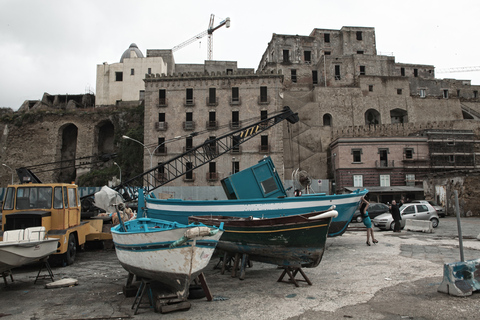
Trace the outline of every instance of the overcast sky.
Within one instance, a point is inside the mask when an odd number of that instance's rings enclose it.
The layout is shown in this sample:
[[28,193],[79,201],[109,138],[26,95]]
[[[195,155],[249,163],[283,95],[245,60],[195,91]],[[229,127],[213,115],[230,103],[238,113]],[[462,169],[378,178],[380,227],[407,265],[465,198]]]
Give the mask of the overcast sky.
[[[393,54],[397,62],[434,65],[437,69],[480,66],[479,56],[480,4],[478,0],[437,1],[339,0],[254,1],[248,0],[239,1],[179,0],[174,1],[74,0],[0,0],[0,107],[8,107],[17,110],[25,100],[39,100],[45,91],[51,94],[82,94],[89,90],[95,92],[96,78],[96,65],[105,62],[116,63],[131,43],[135,43],[146,56],[146,49],[169,49],[207,29],[211,13],[215,15],[215,25],[227,17],[231,19],[230,29],[223,27],[214,32],[213,60],[237,61],[241,68],[256,68],[273,34],[308,35],[314,28],[329,29],[339,29],[343,26],[375,27],[378,54]],[[207,58],[207,36],[175,52],[175,62],[180,63],[203,63]],[[451,78],[472,80],[472,84],[480,85],[480,71],[471,72],[435,74],[437,78]]]

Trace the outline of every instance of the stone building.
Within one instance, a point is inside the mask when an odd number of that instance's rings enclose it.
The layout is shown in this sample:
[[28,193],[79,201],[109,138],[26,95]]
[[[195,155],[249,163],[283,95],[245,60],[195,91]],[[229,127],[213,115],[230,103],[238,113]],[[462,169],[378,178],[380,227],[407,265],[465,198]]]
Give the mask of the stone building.
[[[236,62],[222,61],[207,61],[203,65],[188,65],[176,64],[174,73],[167,75],[158,74],[147,75],[145,79],[145,124],[144,144],[152,149],[152,159],[148,159],[149,154],[145,154],[144,167],[148,169],[151,160],[154,167],[183,153],[189,149],[206,141],[270,116],[283,109],[283,75],[276,72],[254,73],[252,69],[239,69]],[[168,185],[185,185],[195,186],[220,185],[219,180],[231,174],[257,163],[263,156],[270,155],[276,164],[283,164],[283,127],[279,125],[269,129],[232,151],[230,156],[223,156],[172,182]],[[164,173],[159,171],[159,176]]]

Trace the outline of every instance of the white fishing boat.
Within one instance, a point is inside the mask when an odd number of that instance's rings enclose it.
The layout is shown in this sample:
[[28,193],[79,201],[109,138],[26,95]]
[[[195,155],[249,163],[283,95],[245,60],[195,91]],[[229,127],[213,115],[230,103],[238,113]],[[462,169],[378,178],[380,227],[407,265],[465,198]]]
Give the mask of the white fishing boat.
[[160,282],[172,290],[179,298],[186,299],[189,292],[189,285],[204,269],[209,263],[219,239],[223,233],[223,224],[218,228],[201,225],[185,225],[174,222],[147,218],[139,218],[119,224],[111,229],[117,256],[124,269],[131,273],[144,278]]
[[56,251],[58,242],[58,239],[54,238],[46,238],[45,227],[31,227],[24,229],[10,230],[3,232],[3,241],[0,242],[0,273],[33,262],[38,261],[48,256]]

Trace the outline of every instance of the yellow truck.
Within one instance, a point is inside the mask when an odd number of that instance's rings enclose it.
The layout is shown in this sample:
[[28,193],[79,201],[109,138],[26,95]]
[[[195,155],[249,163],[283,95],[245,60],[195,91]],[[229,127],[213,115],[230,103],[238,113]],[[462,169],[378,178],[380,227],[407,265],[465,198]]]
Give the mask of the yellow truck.
[[65,183],[26,183],[28,184],[10,185],[6,189],[3,206],[2,228],[0,232],[0,237],[3,241],[3,231],[39,226],[44,226],[47,232],[47,236],[59,239],[57,251],[51,258],[55,260],[59,259],[66,265],[72,264],[75,260],[77,249],[82,247],[87,241],[100,241],[112,239],[108,224],[104,224],[104,220],[100,218],[96,219],[81,220],[81,205],[77,185]]

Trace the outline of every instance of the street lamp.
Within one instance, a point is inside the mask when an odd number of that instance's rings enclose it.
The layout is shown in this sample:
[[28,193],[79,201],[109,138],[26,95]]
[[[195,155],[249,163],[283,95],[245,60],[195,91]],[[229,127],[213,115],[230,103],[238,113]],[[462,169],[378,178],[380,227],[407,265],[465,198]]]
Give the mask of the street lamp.
[[116,165],[119,169],[120,175],[120,185],[122,182],[122,174],[121,167],[115,162],[113,162],[115,166]]
[[10,169],[11,171],[11,183],[13,186],[14,180],[14,170],[12,168],[5,164],[1,164],[4,166]]

